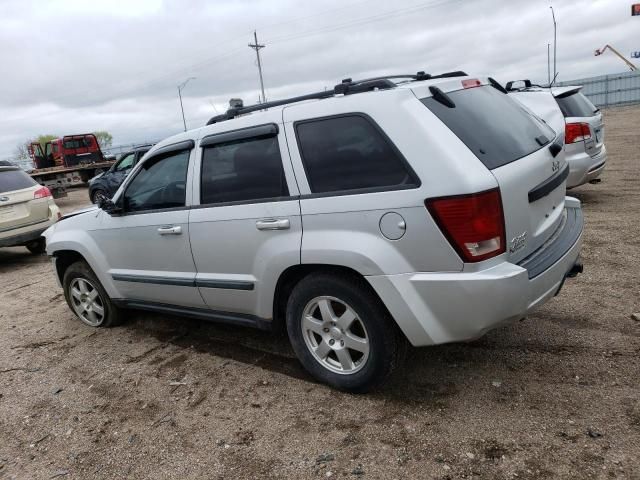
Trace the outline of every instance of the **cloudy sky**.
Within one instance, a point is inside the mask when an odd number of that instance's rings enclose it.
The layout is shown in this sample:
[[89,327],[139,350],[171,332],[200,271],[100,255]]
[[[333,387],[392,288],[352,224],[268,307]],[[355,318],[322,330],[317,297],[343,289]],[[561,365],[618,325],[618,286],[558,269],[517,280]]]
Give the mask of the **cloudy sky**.
[[[176,86],[189,77],[195,77],[182,92],[188,128],[200,127],[212,115],[223,112],[230,97],[242,97],[248,104],[258,100],[259,85],[255,54],[247,45],[255,28],[266,48],[261,51],[268,100],[330,87],[342,78],[423,70],[433,73],[459,69],[479,74],[490,74],[503,82],[515,78],[530,78],[543,82],[547,77],[547,43],[553,40],[553,27],[548,0],[306,0],[0,0],[0,57],[2,64],[0,99],[0,159],[11,159],[18,144],[39,134],[65,134],[104,130],[112,132],[115,144],[158,140],[183,129]],[[558,80],[627,71],[623,63],[610,53],[594,58],[593,50],[610,43],[626,55],[640,48],[640,17],[630,17],[631,0],[558,0],[553,3],[558,23]]]

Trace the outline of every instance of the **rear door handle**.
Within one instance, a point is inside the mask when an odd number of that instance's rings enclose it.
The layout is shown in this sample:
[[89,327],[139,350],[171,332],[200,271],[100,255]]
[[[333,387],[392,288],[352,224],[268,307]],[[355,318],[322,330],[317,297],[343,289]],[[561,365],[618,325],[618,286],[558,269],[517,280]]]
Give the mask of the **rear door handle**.
[[290,223],[289,219],[264,219],[256,221],[256,228],[259,230],[284,230],[290,228]]
[[182,232],[181,226],[162,226],[157,229],[157,232],[161,235],[180,235]]

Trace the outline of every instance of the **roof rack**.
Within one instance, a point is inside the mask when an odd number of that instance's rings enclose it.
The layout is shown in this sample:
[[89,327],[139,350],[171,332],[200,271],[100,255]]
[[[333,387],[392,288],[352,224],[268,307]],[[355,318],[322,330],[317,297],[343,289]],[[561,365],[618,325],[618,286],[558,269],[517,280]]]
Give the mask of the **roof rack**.
[[432,75],[428,74],[423,71],[420,71],[415,74],[383,76],[354,81],[350,78],[343,79],[340,84],[335,85],[333,89],[308,94],[295,97],[262,103],[249,106],[242,106],[229,108],[226,113],[212,117],[205,125],[208,125],[232,119],[240,115],[270,108],[299,102],[307,100],[328,98],[338,94],[347,95],[376,90],[382,90],[394,88],[398,85],[390,80],[393,79],[407,79],[410,81],[420,81],[434,79],[467,76],[465,72],[459,71],[449,72],[437,75]]

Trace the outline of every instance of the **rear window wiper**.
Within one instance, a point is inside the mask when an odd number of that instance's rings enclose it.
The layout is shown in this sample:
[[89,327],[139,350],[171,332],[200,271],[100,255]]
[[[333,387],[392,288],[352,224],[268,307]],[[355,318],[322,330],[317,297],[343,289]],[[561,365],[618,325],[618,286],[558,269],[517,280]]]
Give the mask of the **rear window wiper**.
[[439,88],[435,86],[430,86],[429,89],[433,96],[434,100],[435,100],[449,108],[455,108],[455,104],[448,95]]

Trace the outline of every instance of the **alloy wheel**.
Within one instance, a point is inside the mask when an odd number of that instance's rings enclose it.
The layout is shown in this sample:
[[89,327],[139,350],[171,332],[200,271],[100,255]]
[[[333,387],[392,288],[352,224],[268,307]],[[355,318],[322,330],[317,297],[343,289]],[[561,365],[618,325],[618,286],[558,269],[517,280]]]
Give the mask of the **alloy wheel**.
[[74,278],[70,284],[70,297],[74,312],[85,323],[94,327],[100,326],[104,320],[105,316],[105,310],[104,303],[98,290],[89,281],[84,278]]
[[325,368],[333,372],[341,374],[352,374],[364,367],[369,356],[370,348],[369,337],[364,324],[353,308],[343,301],[334,297],[326,296],[313,298],[306,306],[301,320],[304,340],[307,347],[314,358]]

